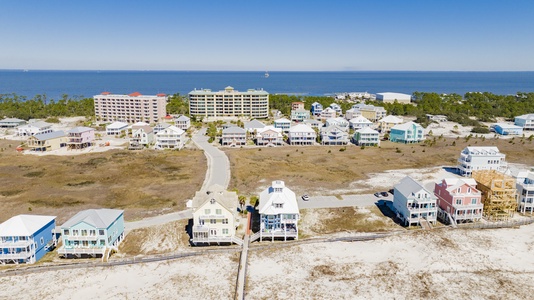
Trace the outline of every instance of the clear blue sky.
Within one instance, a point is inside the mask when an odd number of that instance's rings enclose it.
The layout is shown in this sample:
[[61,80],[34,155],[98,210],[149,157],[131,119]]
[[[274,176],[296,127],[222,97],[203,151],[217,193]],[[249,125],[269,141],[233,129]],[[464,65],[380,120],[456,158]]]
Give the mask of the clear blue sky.
[[0,0],[0,69],[193,70],[348,70],[385,70],[534,71],[534,0],[497,1],[493,0],[425,0],[417,1],[383,0],[307,1],[295,0],[201,1],[16,1]]

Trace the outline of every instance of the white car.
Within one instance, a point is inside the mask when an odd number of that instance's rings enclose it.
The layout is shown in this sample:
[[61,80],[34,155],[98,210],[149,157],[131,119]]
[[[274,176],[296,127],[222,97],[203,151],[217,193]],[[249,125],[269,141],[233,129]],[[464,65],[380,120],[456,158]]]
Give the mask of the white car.
[[307,201],[311,198],[306,194],[302,196],[302,200]]

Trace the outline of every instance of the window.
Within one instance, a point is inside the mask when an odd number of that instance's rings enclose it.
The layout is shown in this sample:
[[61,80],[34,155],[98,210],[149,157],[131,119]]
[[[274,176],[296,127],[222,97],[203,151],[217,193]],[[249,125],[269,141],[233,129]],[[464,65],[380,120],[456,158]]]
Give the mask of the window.
[[87,230],[81,230],[81,235],[83,236],[87,236]]
[[99,230],[99,235],[101,236],[105,235],[105,231],[102,229]]
[[477,204],[477,198],[472,198],[471,200],[471,204]]
[[69,235],[69,231],[70,230],[66,229],[63,231],[63,235],[69,236],[67,235]]
[[89,233],[90,236],[95,236],[96,234],[96,230],[90,230]]
[[460,199],[456,199],[456,204],[458,205],[462,204],[462,200]]
[[45,244],[44,243],[44,238],[42,237],[41,236],[40,241],[41,245]]
[[216,219],[210,219],[210,224],[216,224]]
[[228,219],[226,218],[227,219],[223,219],[222,222],[224,224],[228,224]]
[[216,213],[217,215],[221,215],[222,213],[222,209],[216,209]]
[[79,232],[78,230],[73,230],[73,234],[74,236],[78,236]]
[[281,203],[275,203],[275,208],[283,208],[283,204]]
[[228,234],[228,229],[222,229],[222,233],[224,234]]
[[100,241],[100,246],[105,246],[105,241],[106,240],[102,239]]
[[211,211],[210,209],[205,209],[205,214],[208,215],[212,212]]

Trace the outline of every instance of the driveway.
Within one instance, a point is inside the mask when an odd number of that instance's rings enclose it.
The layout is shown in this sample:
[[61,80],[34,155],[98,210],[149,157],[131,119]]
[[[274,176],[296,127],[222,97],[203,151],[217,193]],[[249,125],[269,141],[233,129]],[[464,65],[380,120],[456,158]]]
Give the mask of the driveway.
[[386,200],[393,201],[393,195],[389,193],[387,197],[376,197],[372,194],[362,194],[360,195],[342,195],[341,200],[334,196],[313,196],[307,201],[302,200],[301,195],[297,195],[298,199],[299,209],[316,208],[328,208],[345,207],[354,206],[361,207],[374,206],[377,201],[382,200]]
[[192,140],[200,149],[204,150],[204,154],[206,155],[208,162],[208,168],[205,180],[202,187],[202,191],[206,189],[210,186],[216,184],[221,185],[227,190],[230,178],[230,167],[229,160],[225,153],[212,145],[208,141],[209,137],[205,135],[207,129],[203,128],[193,135]]

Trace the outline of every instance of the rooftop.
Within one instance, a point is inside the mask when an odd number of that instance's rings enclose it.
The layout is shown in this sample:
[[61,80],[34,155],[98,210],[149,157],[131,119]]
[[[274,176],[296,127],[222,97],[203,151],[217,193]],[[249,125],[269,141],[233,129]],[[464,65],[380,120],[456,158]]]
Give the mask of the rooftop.
[[60,228],[69,228],[78,224],[82,222],[86,223],[96,228],[103,229],[107,228],[125,212],[123,210],[113,209],[87,209],[79,212],[63,224]]
[[32,236],[39,230],[45,226],[56,218],[55,216],[29,215],[19,215],[11,218],[1,224],[0,225],[0,236]]

